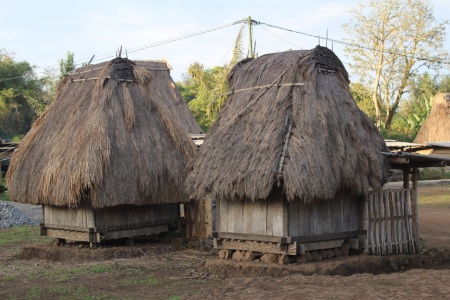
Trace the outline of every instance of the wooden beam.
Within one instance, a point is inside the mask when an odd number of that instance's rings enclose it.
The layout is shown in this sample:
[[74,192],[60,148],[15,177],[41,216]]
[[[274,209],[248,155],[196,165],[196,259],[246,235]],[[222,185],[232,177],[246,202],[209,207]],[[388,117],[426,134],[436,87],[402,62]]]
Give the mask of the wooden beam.
[[409,159],[405,157],[388,157],[388,162],[391,164],[407,164],[409,163]]
[[242,233],[224,232],[213,232],[213,238],[222,239],[229,239],[246,241],[253,241],[268,242],[284,244],[292,242],[291,241],[289,237],[279,236],[264,235],[256,234],[246,234]]
[[292,243],[293,242],[303,243],[310,242],[323,241],[330,240],[334,240],[348,238],[356,238],[360,235],[362,235],[367,234],[367,230],[358,230],[360,231],[355,231],[341,232],[322,234],[318,235],[304,236],[300,236],[290,237]]

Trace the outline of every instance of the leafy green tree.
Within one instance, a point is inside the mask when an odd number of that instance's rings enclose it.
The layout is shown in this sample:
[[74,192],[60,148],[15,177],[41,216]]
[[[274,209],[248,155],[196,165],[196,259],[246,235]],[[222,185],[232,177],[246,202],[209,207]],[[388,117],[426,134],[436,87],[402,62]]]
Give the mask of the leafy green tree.
[[389,129],[402,99],[407,92],[410,80],[424,67],[438,69],[442,61],[447,61],[448,53],[444,50],[445,28],[447,21],[437,22],[433,15],[433,8],[429,0],[388,0],[383,1],[371,0],[359,4],[352,12],[352,17],[350,22],[343,26],[349,37],[347,41],[352,44],[345,49],[354,62],[351,66],[356,74],[361,78],[361,83],[371,86],[372,100],[376,115],[376,124],[379,129],[383,128]]
[[32,66],[26,61],[18,62],[14,61],[13,56],[2,49],[0,52],[0,137],[5,138],[11,138],[17,135],[23,135],[29,130],[36,115],[28,101],[32,94],[39,91],[41,87],[41,83],[34,74]]
[[374,106],[373,106],[371,94],[370,87],[364,86],[363,84],[359,83],[351,83],[350,86],[350,92],[358,107],[368,116],[375,122],[376,118],[376,114]]
[[74,57],[74,53],[67,51],[66,58],[58,59],[59,71],[59,75],[55,69],[46,69],[43,76],[39,79],[40,88],[29,92],[27,95],[27,99],[28,103],[33,110],[37,116],[40,116],[47,108],[52,102],[56,98],[57,88],[59,81],[66,77],[68,73],[75,70]]
[[217,117],[217,114],[224,103],[226,99],[229,89],[227,81],[227,76],[232,67],[243,58],[242,43],[242,32],[244,27],[241,27],[238,35],[236,39],[231,61],[221,66],[216,66],[212,68],[205,68],[202,64],[195,62],[190,65],[183,81],[179,86],[181,91],[201,128],[206,132]]
[[409,96],[402,104],[399,108],[397,120],[393,124],[391,131],[403,132],[407,132],[408,138],[412,141],[431,111],[433,97],[438,93],[445,93],[450,92],[450,78],[448,77],[432,76],[426,73],[421,76],[417,76],[414,81],[411,81],[409,89],[411,92]]
[[58,59],[58,61],[60,72],[60,77],[63,78],[67,76],[67,74],[75,70],[74,53],[67,51],[66,58],[60,59]]

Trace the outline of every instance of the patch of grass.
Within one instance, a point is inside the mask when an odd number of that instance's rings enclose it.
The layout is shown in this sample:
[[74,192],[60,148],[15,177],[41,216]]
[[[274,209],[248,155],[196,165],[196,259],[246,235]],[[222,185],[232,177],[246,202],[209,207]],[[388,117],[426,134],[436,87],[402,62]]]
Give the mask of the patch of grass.
[[167,299],[169,300],[181,300],[181,297],[177,295],[176,296],[172,296]]
[[120,298],[112,297],[109,295],[102,295],[98,296],[94,295],[88,295],[90,296],[79,297],[76,299],[85,300],[102,300],[106,299],[111,300],[118,299]]
[[39,226],[24,226],[22,227],[16,227],[8,228],[0,230],[0,246],[15,245],[26,244],[47,243],[50,239],[46,237],[40,237],[40,230]]
[[436,206],[450,208],[450,194],[446,194],[448,195],[427,195],[419,196],[419,206]]
[[81,285],[73,286],[72,285],[66,286],[61,286],[50,288],[49,287],[48,292],[62,296],[77,296],[84,295],[88,293],[88,289],[83,285],[79,284]]
[[26,295],[26,299],[41,299],[42,293],[43,292],[41,288],[34,286],[33,286],[30,291],[28,291]]
[[35,278],[45,278],[51,282],[59,283],[68,281],[73,280],[77,278],[86,276],[90,274],[102,274],[110,272],[116,272],[121,270],[116,267],[102,264],[92,265],[94,266],[76,268],[64,269],[58,269],[53,271],[47,272],[41,272],[30,275]]
[[15,280],[15,277],[10,275],[6,275],[1,278],[3,281],[11,281]]
[[95,265],[91,267],[89,267],[87,271],[90,273],[97,274],[107,273],[115,270],[113,266],[104,265],[100,264],[99,265]]

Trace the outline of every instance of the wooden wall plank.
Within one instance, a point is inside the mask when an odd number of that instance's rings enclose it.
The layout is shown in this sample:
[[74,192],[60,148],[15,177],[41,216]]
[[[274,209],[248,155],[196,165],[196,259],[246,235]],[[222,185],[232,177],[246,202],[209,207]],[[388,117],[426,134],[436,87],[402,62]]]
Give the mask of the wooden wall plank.
[[342,231],[353,231],[359,229],[361,223],[361,219],[362,201],[361,197],[357,197],[349,195],[343,195],[342,201],[343,219],[343,226]]
[[311,234],[310,227],[310,204],[304,204],[303,201],[299,201],[298,216],[298,235],[301,236],[306,236]]
[[331,213],[331,201],[335,201],[335,199],[331,200],[322,200],[318,201],[319,203],[319,221],[317,222],[319,229],[320,234],[333,232],[334,229],[332,229],[331,224],[331,219],[334,218],[334,214]]
[[266,234],[267,220],[267,203],[266,205],[267,200],[260,200],[254,202],[248,201],[244,201],[243,206],[243,233],[254,234]]
[[314,201],[312,204],[311,202],[309,206],[310,216],[309,214],[310,220],[310,226],[309,224],[310,231],[310,235],[313,235],[320,234],[319,229],[320,229],[318,224],[316,223],[320,222],[319,217],[319,201]]
[[228,232],[244,233],[243,232],[243,205],[244,201],[240,200],[237,200],[233,201],[228,201]]
[[298,236],[300,235],[299,230],[299,200],[295,200],[288,203],[288,223],[289,221],[288,234],[290,236]]
[[219,209],[220,215],[219,219],[220,223],[218,229],[219,232],[230,232],[229,228],[228,228],[229,208],[229,200],[225,200],[223,198],[219,203],[220,207]]
[[285,217],[283,205],[284,205],[283,196],[279,193],[273,193],[268,197],[267,208],[267,219],[266,234],[269,235],[283,236],[284,232],[284,223],[285,225],[284,217]]
[[344,228],[344,223],[343,204],[345,196],[342,194],[338,194],[334,200],[333,198],[330,202],[330,213],[331,219],[330,217],[331,225],[330,223],[331,229],[335,232],[340,232],[345,231]]

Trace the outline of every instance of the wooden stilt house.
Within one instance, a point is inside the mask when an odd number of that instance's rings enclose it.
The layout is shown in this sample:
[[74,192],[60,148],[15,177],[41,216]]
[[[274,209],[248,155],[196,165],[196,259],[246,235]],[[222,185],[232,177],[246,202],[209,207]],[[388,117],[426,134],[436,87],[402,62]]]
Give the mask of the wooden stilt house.
[[340,61],[331,50],[320,46],[308,51],[292,51],[265,55],[255,59],[247,59],[237,64],[230,73],[228,79],[231,91],[226,102],[194,160],[189,164],[186,185],[193,199],[204,199],[209,196],[216,200],[216,221],[215,244],[219,249],[252,251],[294,255],[308,251],[341,247],[345,241],[365,234],[363,226],[363,201],[371,190],[380,191],[388,175],[389,165],[382,153],[386,148],[384,140],[369,118],[359,110],[349,91],[349,82],[347,72]]
[[166,64],[162,62],[135,62],[122,58],[116,58],[111,61],[83,67],[70,74],[59,84],[57,98],[48,109],[35,123],[13,155],[7,176],[10,199],[20,202],[43,205],[44,219],[42,234],[56,238],[97,243],[105,240],[154,234],[166,232],[180,221],[179,204],[189,200],[184,188],[185,166],[197,150],[187,131],[201,132],[192,115],[186,114],[186,105],[178,95]]

